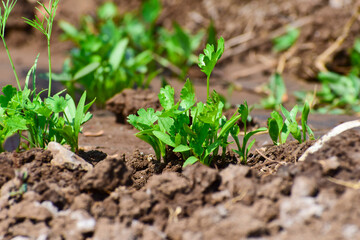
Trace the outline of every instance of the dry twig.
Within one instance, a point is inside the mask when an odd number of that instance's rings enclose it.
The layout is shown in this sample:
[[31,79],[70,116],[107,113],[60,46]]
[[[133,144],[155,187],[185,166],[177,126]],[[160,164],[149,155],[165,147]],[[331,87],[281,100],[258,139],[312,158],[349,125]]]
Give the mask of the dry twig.
[[356,10],[351,17],[347,22],[344,27],[341,35],[337,38],[335,42],[330,45],[325,51],[316,58],[315,65],[319,71],[323,72],[327,72],[326,63],[330,57],[343,43],[349,34],[351,28],[354,22],[356,21],[360,14],[360,6],[358,6]]
[[329,177],[328,179],[329,181],[342,186],[348,187],[353,189],[358,190],[360,189],[360,182],[353,182],[341,180],[335,178]]
[[[219,62],[223,61],[231,57],[242,53],[249,50],[250,49],[257,47],[265,43],[274,38],[286,33],[288,26],[283,26],[267,34],[263,37],[260,37],[256,39],[253,38],[257,37],[253,35],[245,40],[241,41],[238,42],[241,43],[241,44],[233,48],[229,49],[223,55]],[[291,27],[298,28],[308,24],[312,22],[314,17],[308,16],[307,17],[301,18],[297,20],[290,24],[289,24]],[[252,40],[252,42],[247,45],[243,44],[250,41]],[[243,36],[245,34],[243,34],[239,36]]]

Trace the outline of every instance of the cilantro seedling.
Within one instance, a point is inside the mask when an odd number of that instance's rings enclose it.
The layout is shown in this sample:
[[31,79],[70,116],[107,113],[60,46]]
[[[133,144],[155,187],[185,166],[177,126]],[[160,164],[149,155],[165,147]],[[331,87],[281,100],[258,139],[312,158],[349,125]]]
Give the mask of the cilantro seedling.
[[201,102],[196,104],[194,88],[188,79],[181,91],[180,99],[176,104],[174,101],[174,89],[168,85],[160,90],[159,97],[163,110],[155,112],[153,109],[140,109],[137,115],[129,115],[128,122],[140,131],[136,136],[148,143],[153,147],[158,160],[166,157],[166,146],[171,147],[174,152],[178,152],[182,154],[184,161],[184,167],[197,161],[210,166],[213,156],[217,155],[220,147],[223,148],[223,154],[225,154],[229,133],[231,128],[241,116],[235,113],[228,121],[222,114],[224,105],[215,91],[205,104]]
[[[239,149],[234,151],[240,155],[242,163],[246,163],[248,154],[255,141],[255,139],[247,146],[248,139],[256,133],[267,130],[262,128],[247,133],[246,124],[249,113],[249,109],[246,102],[239,109],[229,120],[223,114],[224,104],[219,95],[214,91],[207,99],[206,103],[196,102],[195,93],[193,86],[188,78],[181,91],[180,99],[177,103],[174,99],[175,92],[173,88],[169,86],[162,87],[158,96],[160,103],[163,108],[163,111],[154,111],[154,109],[140,109],[137,114],[128,116],[128,122],[134,126],[139,132],[135,135],[152,146],[158,160],[166,159],[167,148],[171,148],[173,152],[180,152],[184,161],[183,167],[190,165],[196,162],[200,162],[206,165],[211,165],[213,158],[222,150],[221,158],[224,159],[228,144],[230,144],[228,136],[233,135]],[[208,44],[204,51],[205,55],[200,55],[199,60],[199,65],[203,71],[207,74],[208,80],[214,67],[224,50],[224,41],[222,37],[218,41],[218,47],[216,51],[213,46]],[[240,118],[244,124],[245,137],[241,146],[238,138],[239,128],[236,123]]]
[[204,54],[200,54],[199,56],[198,65],[200,67],[201,71],[205,73],[207,77],[207,98],[211,97],[210,96],[210,92],[209,88],[210,82],[209,84],[211,74],[217,62],[220,58],[222,55],[224,51],[224,40],[221,36],[217,43],[217,47],[216,51],[214,45],[208,44],[207,44],[205,49],[204,50]]
[[241,118],[241,122],[243,123],[244,129],[244,135],[243,140],[241,145],[238,136],[240,132],[240,129],[238,125],[234,125],[232,128],[230,132],[235,141],[236,145],[237,145],[238,149],[233,149],[233,151],[239,155],[242,164],[246,164],[247,162],[247,158],[250,151],[256,140],[257,139],[252,140],[248,146],[248,142],[251,137],[257,133],[262,132],[267,130],[268,129],[264,127],[253,130],[254,131],[247,132],[247,126],[248,116],[250,115],[250,111],[248,107],[247,103],[245,100],[244,104],[240,105],[240,106],[238,110],[240,114]]
[[97,11],[97,17],[83,16],[79,29],[67,22],[63,21],[59,24],[64,33],[62,38],[73,42],[75,46],[70,52],[69,58],[64,62],[62,74],[53,74],[53,79],[59,81],[66,86],[70,95],[74,97],[77,92],[81,92],[86,88],[88,100],[96,98],[96,105],[104,107],[108,99],[127,88],[148,88],[152,80],[166,68],[181,78],[185,75],[189,67],[198,61],[194,54],[199,46],[204,35],[202,30],[195,34],[190,34],[178,24],[174,23],[172,32],[155,24],[162,11],[162,5],[160,0],[145,0],[138,11],[121,15],[116,4],[108,2],[100,6]]
[[305,95],[313,95],[314,111],[320,113],[343,114],[352,114],[360,111],[360,77],[359,79],[360,71],[360,40],[356,39],[354,43],[353,48],[349,50],[350,57],[349,61],[351,64],[347,74],[328,71],[329,72],[320,72],[317,77],[321,84],[320,89],[314,93],[308,92],[297,92],[296,94],[298,99],[303,101]]
[[261,105],[266,109],[276,109],[278,108],[280,104],[282,104],[286,95],[286,87],[284,81],[280,73],[275,73],[270,77],[270,81],[268,86],[268,90],[269,92],[268,97],[261,100]]
[[306,102],[303,109],[301,117],[301,128],[298,124],[296,118],[298,110],[298,106],[296,104],[290,112],[281,105],[281,110],[285,118],[285,122],[282,116],[276,111],[271,112],[271,118],[268,119],[268,125],[269,133],[270,137],[275,145],[284,144],[286,141],[290,133],[299,143],[305,142],[307,138],[307,133],[310,139],[314,140],[314,134],[310,127],[308,126],[307,121],[310,110],[308,103]]
[[12,1],[7,0],[6,3],[3,1],[2,0],[2,4],[4,8],[2,12],[0,7],[0,36],[3,42],[3,44],[7,53],[8,58],[10,62],[19,90],[21,90],[21,87],[19,79],[16,71],[15,66],[12,59],[7,45],[5,39],[5,29],[8,18],[12,10],[17,2],[17,0],[10,0]]
[[[84,92],[76,109],[73,99],[68,94],[65,98],[60,95],[63,91],[51,96],[51,74],[49,76],[49,81],[48,96],[44,99],[40,98],[40,94],[46,90],[36,93],[36,76],[35,72],[39,55],[38,55],[34,64],[29,71],[25,80],[25,85],[22,90],[18,81],[19,90],[10,85],[5,86],[2,90],[3,94],[0,97],[0,151],[4,151],[4,142],[10,136],[17,134],[28,142],[30,147],[38,147],[45,148],[50,141],[55,141],[63,144],[67,143],[71,146],[72,150],[77,151],[78,147],[78,136],[81,129],[81,125],[90,119],[92,115],[87,112],[92,103],[85,105],[86,92]],[[50,40],[54,18],[59,1],[60,0],[50,1],[50,8],[46,8],[44,4],[39,3],[44,9],[46,13],[43,13],[43,21],[37,17],[33,20],[25,19],[26,22],[43,33],[46,37],[48,41],[48,50],[49,72],[51,73],[51,63]],[[5,15],[1,15],[1,32],[5,48],[7,48],[4,36],[4,31],[7,18],[16,1],[3,3]],[[9,54],[10,62],[16,74],[16,72]],[[32,78],[32,90],[30,90],[29,85]],[[21,134],[26,130],[28,134]]]
[[46,37],[47,41],[48,53],[49,77],[48,97],[52,96],[51,95],[52,81],[52,77],[51,52],[50,43],[52,31],[53,24],[56,13],[57,8],[60,0],[50,0],[49,3],[49,8],[44,5],[43,3],[39,2],[38,3],[45,11],[46,13],[41,12],[36,6],[36,8],[42,15],[42,20],[41,20],[36,16],[35,15],[35,19],[31,20],[26,18],[24,18],[26,23],[43,33]]
[[76,107],[75,103],[71,96],[67,94],[65,98],[65,109],[63,110],[64,114],[65,123],[61,129],[56,129],[56,131],[60,132],[63,137],[67,143],[71,146],[71,150],[78,153],[78,137],[81,130],[81,126],[92,118],[92,114],[87,112],[91,105],[94,103],[95,99],[91,102],[85,106],[86,95],[86,91],[85,91],[78,102],[78,106]]

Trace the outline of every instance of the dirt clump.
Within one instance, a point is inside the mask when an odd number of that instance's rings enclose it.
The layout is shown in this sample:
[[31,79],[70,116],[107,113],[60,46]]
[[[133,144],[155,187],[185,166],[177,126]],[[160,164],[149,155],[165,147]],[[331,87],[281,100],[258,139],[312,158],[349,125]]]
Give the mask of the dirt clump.
[[158,111],[160,107],[160,103],[158,99],[157,94],[152,91],[148,89],[144,90],[140,89],[135,90],[133,89],[126,89],[109,100],[107,101],[106,106],[107,109],[115,114],[117,123],[127,123],[127,116],[131,114],[136,114],[139,109],[144,108],[152,108]]
[[[324,238],[335,236],[342,239],[355,239],[360,236],[360,230],[356,227],[358,210],[347,202],[357,202],[359,192],[349,186],[358,180],[357,172],[360,132],[348,131],[330,141],[322,151],[311,156],[304,162],[296,162],[299,156],[313,142],[297,145],[292,143],[268,148],[263,154],[254,153],[253,160],[259,161],[251,167],[231,164],[223,169],[210,168],[198,163],[183,169],[167,167],[169,163],[157,163],[150,156],[136,152],[131,156],[100,159],[91,171],[72,170],[50,165],[51,158],[45,150],[31,150],[38,154],[17,153],[15,159],[11,153],[0,154],[0,158],[11,171],[15,169],[14,160],[21,164],[20,168],[28,171],[27,191],[19,198],[15,199],[2,192],[0,210],[0,235],[5,239],[10,239],[16,236],[38,237],[42,234],[50,239],[116,239],[119,234],[129,238],[154,239],[234,239],[257,238],[289,239],[292,235],[316,239],[321,233]],[[280,163],[277,170],[263,174],[259,173],[259,166],[267,161]],[[336,156],[338,164],[331,163],[326,166],[326,160]],[[281,152],[295,153],[286,159]],[[14,175],[1,178],[10,181]],[[32,227],[31,231],[23,231],[24,228]],[[324,233],[325,226],[332,226],[328,230]],[[39,156],[45,157],[43,162]]]

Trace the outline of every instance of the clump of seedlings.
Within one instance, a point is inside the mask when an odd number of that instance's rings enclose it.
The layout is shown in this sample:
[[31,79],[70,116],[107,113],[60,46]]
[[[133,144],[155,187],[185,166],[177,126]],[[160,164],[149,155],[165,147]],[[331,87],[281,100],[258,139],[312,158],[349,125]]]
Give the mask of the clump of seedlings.
[[349,51],[349,59],[350,65],[347,73],[340,73],[329,71],[323,71],[318,74],[317,78],[321,84],[320,89],[314,92],[308,92],[300,91],[296,92],[296,97],[301,101],[306,98],[307,98],[314,103],[314,110],[319,113],[326,114],[324,113],[337,114],[352,114],[360,111],[360,60],[360,39],[356,39],[354,45]]
[[[28,144],[29,148],[38,147],[45,148],[49,142],[54,141],[63,144],[67,144],[71,146],[72,151],[78,151],[78,138],[82,125],[93,117],[88,111],[94,100],[85,106],[86,92],[83,93],[77,106],[72,97],[68,94],[64,97],[60,95],[63,91],[51,96],[51,74],[49,76],[49,84],[48,89],[36,93],[36,68],[39,55],[37,57],[34,64],[27,74],[24,87],[22,88],[7,46],[5,39],[5,26],[10,13],[17,1],[15,0],[8,1],[3,3],[4,9],[0,19],[1,25],[1,36],[17,81],[18,88],[8,85],[2,89],[3,94],[0,97],[0,152],[5,150],[3,147],[6,139],[15,134],[19,134]],[[43,19],[41,20],[36,16],[34,20],[25,19],[26,22],[43,33],[46,37],[48,45],[48,52],[49,72],[51,73],[51,60],[50,43],[52,28],[59,0],[49,1],[49,9],[44,4],[39,3],[44,9],[46,13],[43,13]],[[48,96],[42,100],[40,94],[48,90]],[[32,90],[29,88],[32,82]],[[26,130],[27,134],[23,134]]]
[[[197,62],[194,53],[198,48],[205,34],[202,30],[193,35],[189,33],[178,24],[174,23],[172,32],[155,24],[163,9],[160,0],[146,0],[142,4],[138,12],[120,14],[116,3],[106,2],[98,8],[96,17],[90,16],[82,16],[80,27],[76,27],[65,21],[60,21],[60,27],[64,33],[61,38],[74,42],[75,46],[70,52],[70,57],[64,62],[62,74],[54,74],[55,79],[64,84],[72,96],[77,92],[87,89],[89,99],[97,98],[96,103],[99,107],[103,107],[107,100],[124,89],[136,87],[141,88],[147,88],[155,77],[166,68],[181,78],[186,74],[189,67]],[[101,96],[97,93],[101,91]]]
[[308,117],[310,110],[309,104],[306,102],[303,109],[301,116],[301,125],[300,127],[296,119],[298,111],[298,107],[296,104],[290,112],[285,108],[281,104],[281,111],[285,117],[285,121],[279,112],[275,111],[271,112],[271,116],[268,120],[268,125],[269,133],[270,137],[275,145],[284,144],[286,141],[290,133],[299,143],[304,143],[307,139],[307,134],[312,141],[314,138],[314,134],[310,127],[309,127],[307,123]]
[[260,103],[263,108],[268,109],[279,109],[279,106],[283,103],[285,98],[287,97],[287,93],[285,84],[283,78],[281,74],[276,72],[275,74],[271,75],[269,83],[266,89],[268,93],[267,97],[262,99]]
[[241,157],[243,163],[246,163],[247,155],[254,143],[254,139],[247,147],[247,140],[257,132],[266,130],[265,128],[259,129],[249,133],[245,132],[246,136],[241,147],[238,137],[239,131],[239,127],[235,124],[240,118],[246,122],[249,110],[246,103],[240,106],[237,112],[228,120],[223,114],[224,104],[221,100],[218,94],[214,90],[210,95],[209,84],[210,76],[217,62],[220,58],[224,51],[224,39],[220,38],[217,43],[217,49],[214,45],[208,44],[204,50],[204,54],[200,54],[198,64],[201,69],[207,76],[207,103],[196,102],[194,87],[188,78],[181,91],[180,100],[175,103],[174,98],[174,89],[168,85],[162,88],[158,96],[164,110],[155,112],[153,108],[145,109],[140,109],[137,114],[128,116],[128,122],[140,131],[135,135],[139,138],[150,144],[153,148],[156,154],[157,159],[160,160],[165,157],[167,153],[166,148],[169,147],[175,152],[181,153],[184,160],[184,167],[199,161],[206,165],[211,165],[213,158],[219,154],[222,149],[221,158],[225,159],[226,149],[229,144],[229,135],[233,136],[238,146],[238,150],[235,150]]
[[242,164],[246,164],[247,163],[247,159],[250,150],[254,144],[256,140],[257,139],[254,139],[247,145],[250,138],[254,135],[258,133],[267,131],[267,128],[264,127],[253,130],[254,131],[247,132],[247,127],[248,117],[250,114],[250,110],[246,101],[245,100],[244,104],[240,105],[238,112],[240,113],[241,117],[241,123],[242,121],[244,127],[243,131],[244,133],[242,145],[240,143],[238,136],[240,132],[240,127],[236,124],[232,127],[230,132],[232,137],[233,137],[238,148],[237,150],[233,148],[233,151],[239,155]]

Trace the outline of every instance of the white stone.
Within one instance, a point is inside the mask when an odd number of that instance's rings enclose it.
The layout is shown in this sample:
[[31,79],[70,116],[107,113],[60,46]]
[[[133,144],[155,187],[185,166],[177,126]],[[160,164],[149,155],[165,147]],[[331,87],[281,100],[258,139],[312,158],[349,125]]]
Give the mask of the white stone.
[[50,142],[48,145],[48,150],[50,150],[53,155],[53,160],[52,158],[51,164],[55,166],[63,166],[71,170],[75,170],[76,169],[88,171],[93,169],[93,166],[89,163],[85,161],[85,160],[74,153],[68,150],[60,144],[56,142]]

